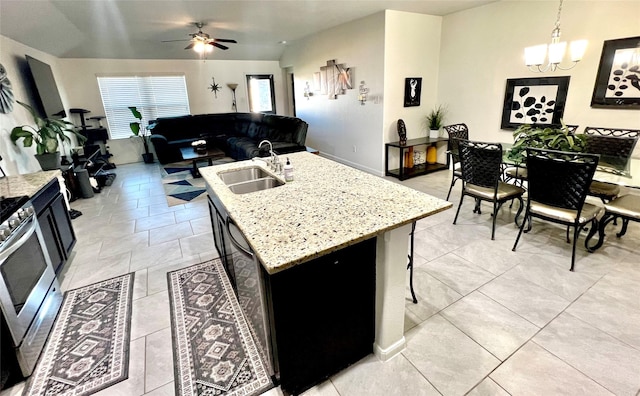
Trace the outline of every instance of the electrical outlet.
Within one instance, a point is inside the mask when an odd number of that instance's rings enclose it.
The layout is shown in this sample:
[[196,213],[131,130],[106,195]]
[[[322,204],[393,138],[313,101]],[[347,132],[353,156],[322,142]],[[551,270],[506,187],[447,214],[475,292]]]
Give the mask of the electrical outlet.
[[357,148],[356,145],[354,145],[352,146],[352,150],[355,154],[357,152]]

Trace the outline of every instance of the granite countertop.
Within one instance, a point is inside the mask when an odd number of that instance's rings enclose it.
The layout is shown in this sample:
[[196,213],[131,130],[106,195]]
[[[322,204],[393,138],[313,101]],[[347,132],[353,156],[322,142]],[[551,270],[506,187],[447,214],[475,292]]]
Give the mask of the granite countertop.
[[54,178],[61,176],[61,170],[53,170],[51,171],[43,171],[21,175],[7,176],[0,179],[0,196],[7,197],[15,197],[27,195],[31,197],[35,194]]
[[450,208],[451,203],[393,182],[306,152],[301,152],[279,156],[284,163],[289,156],[294,169],[294,181],[275,188],[244,194],[234,194],[216,174],[220,172],[257,166],[267,169],[263,161],[243,161],[220,165],[200,168],[200,172],[207,184],[208,193],[217,196],[242,232],[267,271],[272,274],[292,266],[373,237],[387,231]]

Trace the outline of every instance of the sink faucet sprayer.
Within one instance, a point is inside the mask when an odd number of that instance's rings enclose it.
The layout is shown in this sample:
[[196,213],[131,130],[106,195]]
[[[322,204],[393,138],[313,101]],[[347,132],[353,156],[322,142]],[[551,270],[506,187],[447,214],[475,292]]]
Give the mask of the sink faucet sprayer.
[[269,165],[270,169],[274,170],[276,173],[281,174],[283,169],[283,165],[277,155],[273,150],[271,141],[266,140],[262,140],[258,145],[259,150],[265,142],[267,144],[269,145],[270,160],[265,160],[262,158],[256,157],[252,158],[253,161],[260,160],[265,161]]

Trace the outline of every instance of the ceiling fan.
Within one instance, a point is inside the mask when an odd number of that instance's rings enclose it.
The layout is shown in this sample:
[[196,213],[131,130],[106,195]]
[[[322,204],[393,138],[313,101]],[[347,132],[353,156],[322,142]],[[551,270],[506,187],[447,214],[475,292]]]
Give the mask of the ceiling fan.
[[198,32],[189,34],[192,39],[172,40],[163,40],[162,42],[191,41],[184,49],[193,49],[197,52],[209,52],[213,50],[212,46],[216,47],[223,50],[227,50],[229,47],[219,43],[237,43],[237,41],[232,39],[210,38],[209,34],[203,32],[202,28],[205,24],[201,22],[195,22],[194,25],[199,29]]

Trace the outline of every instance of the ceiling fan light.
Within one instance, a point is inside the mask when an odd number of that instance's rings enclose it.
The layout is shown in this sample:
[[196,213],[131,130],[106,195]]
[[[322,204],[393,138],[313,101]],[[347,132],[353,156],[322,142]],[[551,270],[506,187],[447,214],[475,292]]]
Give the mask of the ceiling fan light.
[[203,42],[199,41],[194,44],[193,49],[196,52],[201,54],[201,53],[205,52],[205,45]]
[[209,44],[205,44],[204,46],[204,50],[206,53],[210,53],[213,52],[214,48],[213,45]]

